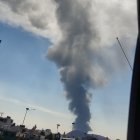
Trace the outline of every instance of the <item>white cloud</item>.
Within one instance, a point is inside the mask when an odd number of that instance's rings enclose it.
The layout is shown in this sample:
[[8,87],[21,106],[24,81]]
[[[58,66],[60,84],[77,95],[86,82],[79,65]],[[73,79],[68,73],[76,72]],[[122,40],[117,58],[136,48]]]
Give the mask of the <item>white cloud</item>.
[[[58,41],[61,39],[61,32],[59,27],[57,23],[56,12],[57,5],[56,4],[53,0],[23,0],[0,0],[0,21],[16,27],[20,26],[21,27],[27,31],[31,32],[34,34],[41,36],[46,37],[52,40],[53,42]],[[101,41],[101,45],[103,45],[103,46],[112,44],[112,42],[114,42],[116,36],[119,36],[121,38],[132,38],[137,35],[136,8],[136,1],[126,0],[111,0],[107,1],[101,0],[92,0],[92,5],[89,5],[92,7],[92,11],[90,11],[91,15],[91,22],[93,22],[94,29],[96,27],[99,33]],[[86,2],[89,2],[85,0],[81,0],[84,6]]]
[[12,103],[26,107],[32,108],[33,109],[37,109],[35,110],[50,114],[51,115],[64,118],[68,118],[68,115],[66,115],[62,113],[52,110],[42,106],[40,106],[36,104],[29,104],[31,103],[21,101],[17,99],[9,98],[3,96],[3,98],[1,95],[0,100],[2,101],[9,102],[7,103]]
[[[126,0],[111,0],[107,1],[101,0],[94,0],[94,3],[93,1],[92,6],[91,19],[94,24],[94,29],[95,27],[97,28],[101,41],[100,39],[101,46],[110,46],[115,42],[115,38],[118,37],[126,40],[124,41],[129,42],[131,38],[133,40],[136,38],[137,34],[137,16],[136,1]],[[130,43],[126,44],[128,45]],[[128,47],[130,47],[129,45]],[[132,47],[134,47],[133,45]]]
[[26,0],[22,1],[24,0],[0,0],[0,21],[16,27],[21,27],[27,31],[34,33],[34,34],[48,38],[49,37],[52,41],[56,41],[60,39],[61,35],[61,33],[58,27],[55,14],[56,5],[54,4],[52,0],[39,0],[41,1],[35,0],[29,0],[31,1]]

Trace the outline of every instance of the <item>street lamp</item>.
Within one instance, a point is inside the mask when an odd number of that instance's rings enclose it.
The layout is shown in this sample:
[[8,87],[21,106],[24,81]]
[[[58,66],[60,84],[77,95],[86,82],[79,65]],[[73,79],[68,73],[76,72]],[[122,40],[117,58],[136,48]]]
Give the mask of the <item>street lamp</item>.
[[74,126],[75,124],[73,121],[72,126],[72,130],[74,130]]
[[60,125],[61,124],[57,124],[57,132],[58,134],[58,129]]
[[36,110],[34,109],[26,108],[26,110],[23,121],[22,125],[23,125],[28,111],[32,110]]

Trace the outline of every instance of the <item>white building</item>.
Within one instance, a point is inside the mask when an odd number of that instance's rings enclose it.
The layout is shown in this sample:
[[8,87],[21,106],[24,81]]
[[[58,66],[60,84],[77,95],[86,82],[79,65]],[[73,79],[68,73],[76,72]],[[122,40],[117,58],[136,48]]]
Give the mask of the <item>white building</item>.
[[66,137],[69,138],[74,138],[80,140],[111,140],[108,138],[100,135],[92,134],[88,134],[83,132],[83,131],[78,130],[74,130],[66,134]]

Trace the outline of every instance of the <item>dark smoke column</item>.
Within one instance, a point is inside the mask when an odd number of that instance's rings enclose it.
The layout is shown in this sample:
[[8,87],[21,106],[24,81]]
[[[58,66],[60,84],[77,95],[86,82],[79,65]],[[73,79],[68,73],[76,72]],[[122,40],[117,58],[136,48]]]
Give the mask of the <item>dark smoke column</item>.
[[69,110],[76,115],[74,129],[78,129],[87,132],[91,130],[90,126],[89,125],[91,117],[89,106],[90,100],[90,94],[88,93],[88,89],[91,84],[91,79],[89,73],[89,69],[91,69],[91,59],[90,54],[91,56],[90,48],[91,40],[93,39],[93,35],[90,28],[89,16],[88,13],[89,7],[81,2],[77,0],[55,0],[55,1],[58,6],[57,11],[56,10],[57,14],[58,23],[62,31],[62,33],[63,37],[61,41],[48,50],[48,58],[56,63],[59,68],[61,76],[61,80],[64,84],[64,87],[67,93],[67,98],[70,102],[69,103]]

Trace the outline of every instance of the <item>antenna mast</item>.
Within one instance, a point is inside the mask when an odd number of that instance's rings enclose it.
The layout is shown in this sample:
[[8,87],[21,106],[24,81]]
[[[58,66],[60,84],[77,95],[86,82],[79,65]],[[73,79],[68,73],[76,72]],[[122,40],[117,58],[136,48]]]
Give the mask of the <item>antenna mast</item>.
[[131,70],[133,71],[133,69],[128,58],[127,57],[127,56],[118,38],[119,37],[116,38],[121,49],[129,65]]

